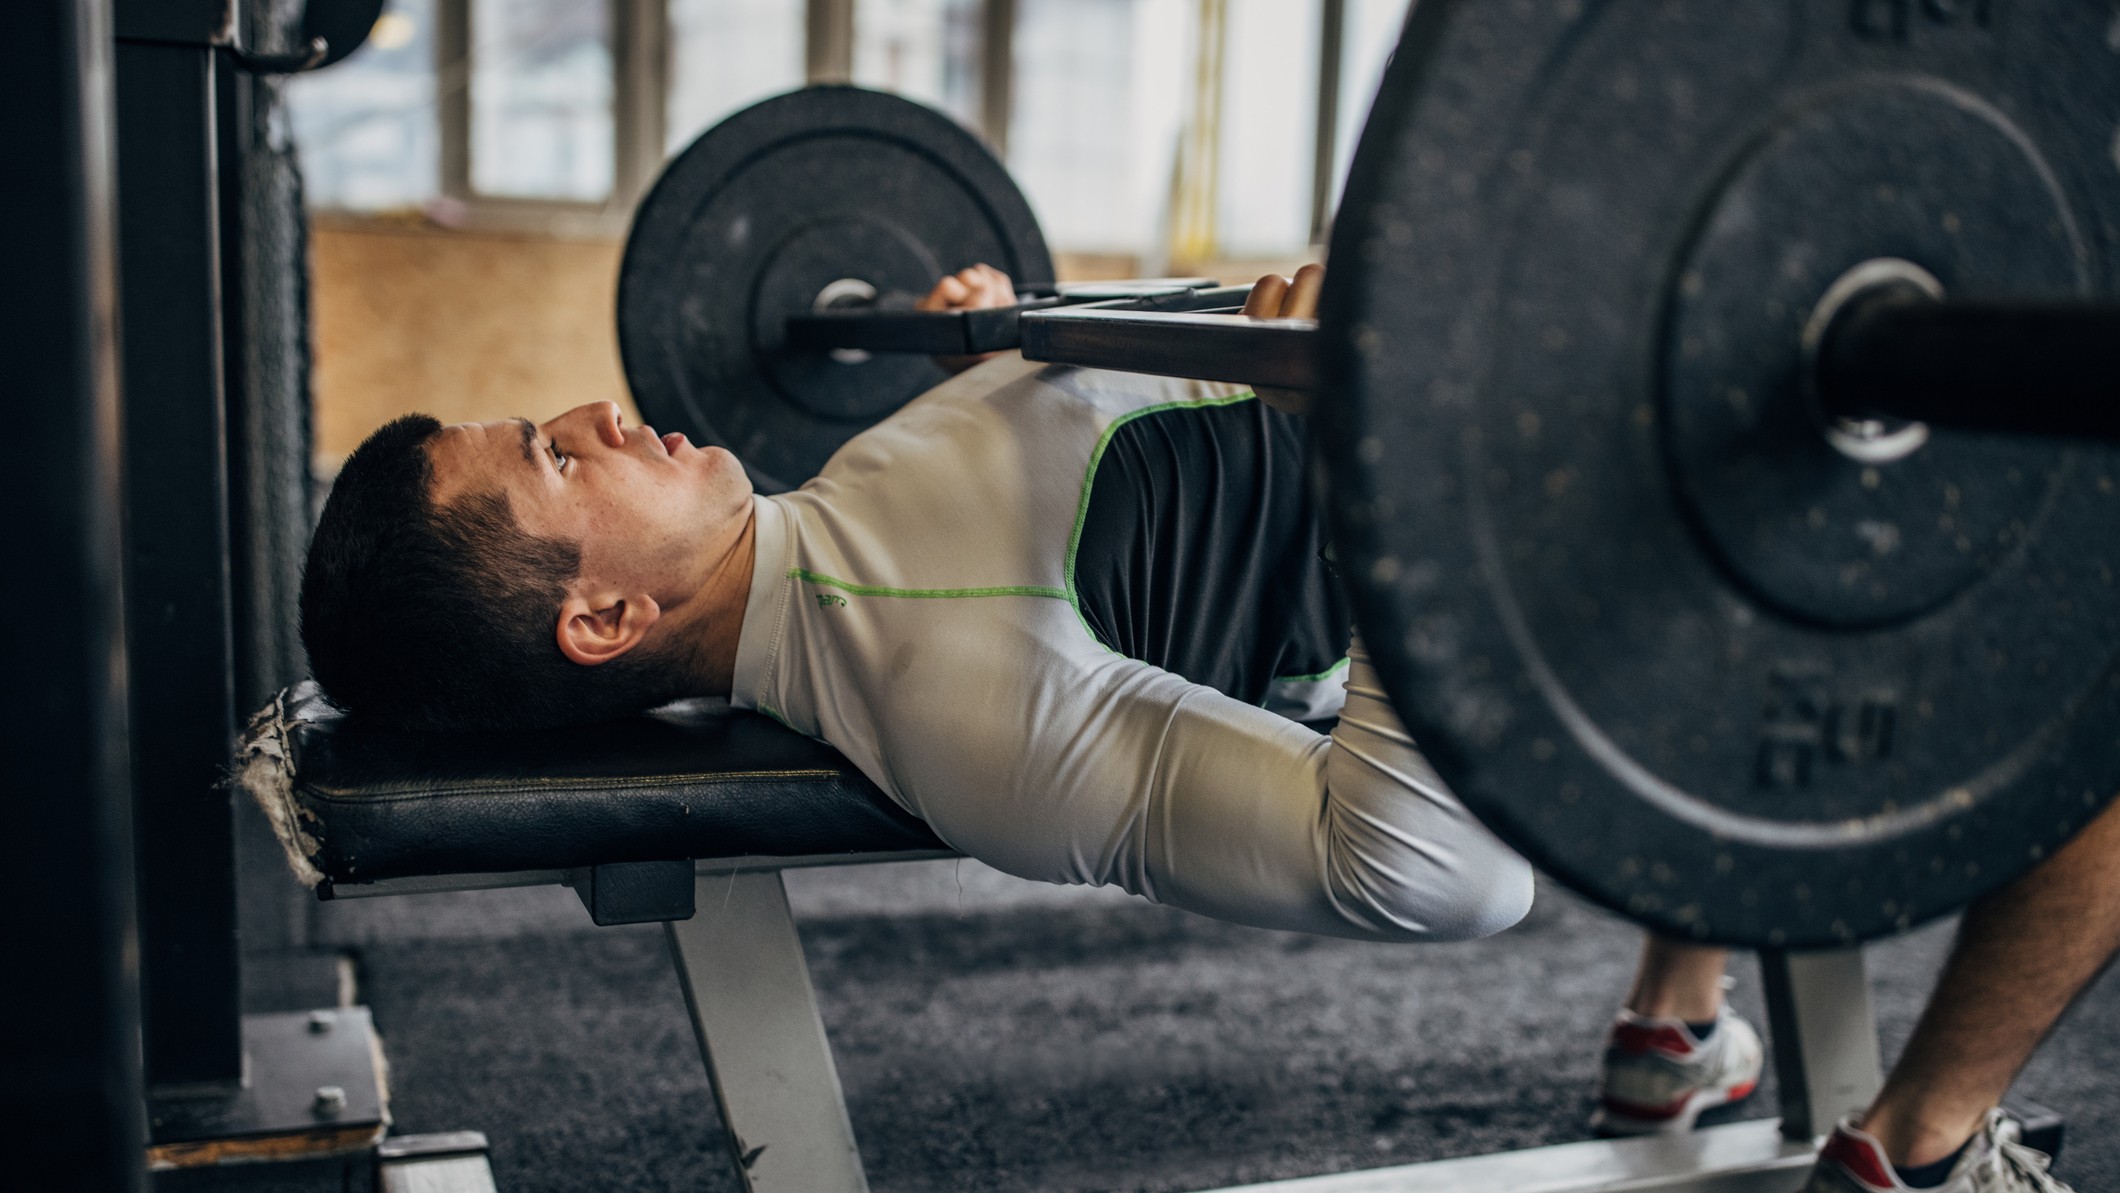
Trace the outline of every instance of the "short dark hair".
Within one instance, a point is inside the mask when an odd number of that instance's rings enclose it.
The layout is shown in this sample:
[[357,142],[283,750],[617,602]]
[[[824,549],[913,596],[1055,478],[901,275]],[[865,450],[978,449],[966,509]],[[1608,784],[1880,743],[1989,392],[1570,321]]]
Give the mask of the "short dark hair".
[[395,727],[441,730],[536,728],[616,718],[680,696],[673,670],[640,650],[595,667],[576,664],[560,652],[555,638],[559,608],[582,563],[580,545],[523,532],[503,492],[474,492],[437,506],[428,446],[441,429],[438,419],[418,413],[398,418],[375,432],[350,456],[336,478],[311,542],[301,590],[301,631],[313,674],[332,702],[352,715]]

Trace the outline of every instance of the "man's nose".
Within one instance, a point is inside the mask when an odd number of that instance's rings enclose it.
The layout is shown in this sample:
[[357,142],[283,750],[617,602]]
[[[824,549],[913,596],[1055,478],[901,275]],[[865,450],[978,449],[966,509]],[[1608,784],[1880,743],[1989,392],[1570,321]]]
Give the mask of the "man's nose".
[[625,445],[621,411],[616,401],[604,400],[583,405],[568,411],[553,422],[587,430],[605,445],[619,449]]

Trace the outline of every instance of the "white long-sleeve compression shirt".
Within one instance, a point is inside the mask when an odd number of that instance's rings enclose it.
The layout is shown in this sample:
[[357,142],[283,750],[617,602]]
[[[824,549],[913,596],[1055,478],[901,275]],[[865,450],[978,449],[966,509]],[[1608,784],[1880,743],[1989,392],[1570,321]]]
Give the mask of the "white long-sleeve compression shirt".
[[[1341,668],[1266,685],[1256,698],[1280,697],[1310,716],[1329,715],[1344,674],[1344,703],[1331,736],[1116,649],[1097,629],[1126,616],[1087,596],[1083,568],[1101,466],[1121,429],[1139,423],[1183,438],[1188,419],[1255,399],[1212,384],[1030,365],[1010,355],[958,376],[852,440],[801,490],[756,499],[756,564],[737,656],[733,699],[831,744],[953,847],[1017,876],[1063,883],[1115,884],[1150,899],[1244,924],[1341,936],[1402,940],[1464,939],[1499,931],[1527,912],[1532,886],[1529,868],[1478,823],[1432,772],[1390,706],[1358,642]],[[1243,643],[1258,594],[1184,593],[1189,623],[1159,632]],[[1219,609],[1230,625],[1198,625]],[[1180,574],[1164,581],[1176,593],[1190,581]]]

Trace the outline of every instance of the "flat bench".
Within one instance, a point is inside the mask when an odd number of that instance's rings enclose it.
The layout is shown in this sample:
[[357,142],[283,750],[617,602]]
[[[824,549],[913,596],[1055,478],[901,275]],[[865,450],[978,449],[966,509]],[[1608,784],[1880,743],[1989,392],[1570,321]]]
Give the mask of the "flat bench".
[[789,868],[957,856],[835,751],[764,717],[713,700],[679,703],[627,721],[555,732],[450,735],[378,730],[339,713],[307,682],[286,692],[253,719],[238,748],[236,779],[270,818],[298,877],[325,898],[552,884],[572,886],[598,925],[664,921],[731,1149],[749,1188],[820,1193],[867,1188],[780,872]]
[[[828,746],[720,701],[690,701],[614,724],[552,732],[445,735],[378,730],[340,714],[308,683],[289,690],[254,717],[238,748],[235,780],[269,816],[298,876],[326,899],[561,883],[574,889],[598,925],[663,921],[736,1167],[751,1191],[854,1193],[868,1188],[781,875],[783,869],[959,856]],[[1860,950],[1763,958],[1785,1121],[1742,1122],[1678,1137],[1586,1142],[1285,1183],[1309,1193],[1338,1190],[1683,1189],[1776,1193],[1794,1185],[1813,1153],[1812,1136],[1867,1100],[1878,1081],[1877,1040]]]
[[[834,750],[763,717],[714,701],[688,701],[621,722],[552,732],[433,734],[377,729],[346,718],[307,683],[287,691],[253,719],[237,759],[239,780],[269,815],[299,877],[328,899],[350,887],[464,875],[544,875],[634,867],[634,874],[686,869],[691,860],[769,857],[856,860],[852,855],[948,852],[923,822],[902,810]],[[642,919],[685,919],[690,911]]]

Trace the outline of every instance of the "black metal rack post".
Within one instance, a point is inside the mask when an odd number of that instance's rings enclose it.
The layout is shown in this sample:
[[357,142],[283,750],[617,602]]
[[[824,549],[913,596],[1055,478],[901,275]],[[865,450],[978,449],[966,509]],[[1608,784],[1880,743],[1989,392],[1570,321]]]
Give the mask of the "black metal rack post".
[[7,66],[0,76],[8,169],[0,174],[0,233],[13,278],[0,327],[18,409],[12,433],[17,456],[0,475],[0,552],[36,584],[35,615],[11,618],[3,635],[9,697],[0,720],[0,773],[5,773],[14,825],[0,840],[0,881],[13,974],[0,988],[0,1116],[6,1123],[15,1178],[56,1187],[119,1191],[140,1189],[144,1167],[129,796],[125,750],[125,673],[121,655],[118,421],[109,37],[106,0],[31,0],[10,9]]
[[[300,298],[298,185],[253,186],[250,127],[256,83],[234,77],[304,69],[328,58],[329,40],[313,35],[287,53],[246,49],[245,35],[275,23],[278,8],[247,22],[236,0],[119,0],[115,11],[119,272],[124,385],[126,619],[147,1100],[148,1159],[157,1166],[188,1167],[259,1161],[315,1164],[326,1181],[349,1179],[385,1128],[372,1025],[363,1008],[244,1013],[238,841],[226,773],[235,731],[238,682],[253,696],[294,668],[285,620],[267,634],[264,618],[287,618],[286,548],[307,530],[299,510],[305,474]],[[236,636],[237,581],[244,583],[243,637]]]
[[234,727],[216,118],[217,41],[225,41],[234,9],[223,0],[120,0],[115,11],[120,265],[126,419],[127,608],[148,1084],[157,1095],[225,1091],[240,1085],[243,1066],[232,825],[228,792],[220,784]]

